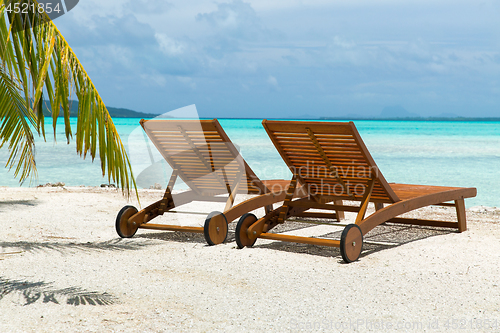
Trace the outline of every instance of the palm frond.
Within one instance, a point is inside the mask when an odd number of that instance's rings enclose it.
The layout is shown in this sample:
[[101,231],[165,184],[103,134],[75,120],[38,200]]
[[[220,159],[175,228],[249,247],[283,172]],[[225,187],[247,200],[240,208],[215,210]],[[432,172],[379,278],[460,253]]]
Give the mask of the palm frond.
[[[21,172],[19,180],[24,181],[29,175],[36,172],[34,161],[34,141],[24,140],[23,133],[30,137],[20,117],[13,116],[14,112],[27,114],[28,122],[35,127],[37,133],[45,137],[44,120],[42,105],[45,96],[49,99],[52,116],[52,124],[55,136],[57,120],[62,110],[64,116],[65,132],[68,144],[73,135],[70,123],[70,112],[69,101],[75,94],[79,101],[77,126],[75,137],[77,153],[85,159],[89,154],[93,161],[97,155],[100,159],[103,176],[107,174],[109,182],[114,182],[129,195],[132,187],[137,189],[129,159],[110,115],[100,95],[84,68],[67,42],[55,25],[44,12],[32,11],[29,5],[26,13],[21,12],[6,11],[6,4],[11,3],[27,4],[38,3],[34,0],[0,0],[0,51],[2,74],[2,80],[18,80],[17,96],[12,96],[12,89],[0,88],[11,94],[4,94],[6,100],[10,98],[11,102],[7,102],[7,106],[15,105],[17,109],[9,108],[2,120],[10,125],[3,135],[2,140],[10,142],[9,148],[16,159],[10,160],[11,166],[17,165],[17,173]],[[24,132],[16,129],[21,128]]]
[[0,65],[0,127],[0,149],[7,143],[10,154],[6,166],[11,169],[15,167],[14,176],[19,176],[22,182],[30,175],[36,178],[35,149],[34,138],[32,128],[35,128],[37,122],[36,117],[30,109],[26,109],[25,101],[19,93],[19,87],[17,84],[17,78],[8,75]]

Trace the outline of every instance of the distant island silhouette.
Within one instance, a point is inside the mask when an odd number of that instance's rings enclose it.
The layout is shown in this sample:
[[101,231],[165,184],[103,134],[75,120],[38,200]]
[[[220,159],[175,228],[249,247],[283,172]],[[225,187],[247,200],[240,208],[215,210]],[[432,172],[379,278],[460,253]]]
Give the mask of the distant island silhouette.
[[[269,119],[292,119],[315,120],[337,120],[341,121],[352,120],[402,121],[500,121],[500,117],[464,117],[449,113],[444,113],[437,116],[429,117],[424,117],[414,113],[409,112],[400,106],[388,107],[383,109],[379,116],[364,116],[357,114],[348,114],[344,116],[320,117],[316,117],[304,114],[300,116],[283,118],[284,117],[263,117]],[[106,106],[112,118],[154,118],[160,116],[160,114],[140,112],[124,108],[118,108]],[[77,117],[78,107],[78,101],[72,100],[70,106],[70,117]],[[43,114],[47,117],[51,117],[51,112],[46,106],[51,104],[46,100],[43,107]],[[260,117],[253,118],[251,117],[215,117],[223,119],[263,119]],[[211,119],[212,117],[203,116],[202,119]],[[58,117],[63,117],[62,111]]]
[[321,120],[372,120],[395,121],[500,121],[500,117],[465,117],[450,113],[444,113],[434,116],[422,116],[416,113],[410,112],[400,105],[390,106],[384,107],[378,116],[364,116],[357,114],[347,114],[346,116],[336,117],[320,117]]
[[354,117],[356,118],[350,117],[321,117],[317,119],[321,120],[339,120],[343,121],[350,120],[356,120],[391,121],[500,121],[500,117],[462,117],[459,116],[455,117],[386,117],[388,118],[380,117]]
[[[106,107],[112,118],[154,118],[160,115],[159,114],[145,113],[139,112],[124,108],[118,108],[107,106]],[[72,100],[70,103],[70,117],[78,117],[78,101]],[[52,115],[51,111],[48,109],[47,105],[51,106],[49,101],[45,101],[43,108],[43,114],[47,117],[51,117]],[[64,116],[61,111],[59,117]]]

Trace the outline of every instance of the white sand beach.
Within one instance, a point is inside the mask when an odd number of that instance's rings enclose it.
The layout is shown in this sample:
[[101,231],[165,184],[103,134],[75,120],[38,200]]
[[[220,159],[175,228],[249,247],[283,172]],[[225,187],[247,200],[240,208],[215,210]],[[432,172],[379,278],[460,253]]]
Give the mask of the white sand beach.
[[[364,250],[359,260],[348,265],[343,262],[338,249],[306,245],[258,240],[253,248],[237,249],[232,231],[226,244],[207,246],[202,234],[139,230],[133,239],[119,239],[114,228],[116,214],[127,202],[119,190],[88,187],[2,188],[0,194],[0,332],[160,332],[183,331],[210,332],[215,330],[232,332],[285,331],[320,331],[335,332],[406,331],[451,332],[456,331],[479,332],[500,331],[500,209],[476,207],[467,210],[468,230],[463,233],[437,228],[382,225],[366,235]],[[341,236],[339,227],[292,224],[291,234]],[[201,215],[167,214],[155,221],[162,222],[202,225],[205,218]],[[454,218],[454,209],[435,207],[418,211],[427,218]],[[207,213],[224,208],[221,203],[197,203],[185,208]],[[162,191],[144,190],[140,192],[142,207],[162,197]]]

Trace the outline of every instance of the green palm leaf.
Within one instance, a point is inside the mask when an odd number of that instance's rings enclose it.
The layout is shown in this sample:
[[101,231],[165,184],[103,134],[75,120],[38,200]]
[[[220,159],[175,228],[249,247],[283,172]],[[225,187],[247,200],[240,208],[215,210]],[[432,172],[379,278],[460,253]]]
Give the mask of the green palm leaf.
[[89,154],[93,160],[97,155],[100,159],[103,176],[107,174],[109,182],[114,181],[129,195],[132,187],[136,189],[130,163],[122,142],[102,99],[88,75],[71,48],[57,28],[45,13],[33,12],[30,5],[27,13],[10,11],[6,7],[18,3],[22,8],[23,4],[37,3],[35,0],[0,0],[0,74],[0,114],[2,127],[0,131],[1,146],[8,142],[10,153],[8,167],[16,167],[15,177],[19,176],[21,182],[31,175],[36,177],[36,167],[34,157],[34,148],[33,131],[45,137],[44,120],[42,109],[44,98],[48,99],[52,113],[52,124],[55,137],[57,117],[63,112],[67,142],[74,136],[70,124],[70,100],[75,94],[79,100],[78,115],[75,137],[77,153],[85,159]]
[[20,179],[24,181],[30,174],[36,178],[36,168],[34,156],[34,137],[31,128],[35,127],[37,122],[36,117],[30,109],[26,109],[25,101],[19,93],[19,87],[16,78],[9,76],[0,66],[0,117],[1,121],[0,134],[0,149],[7,143],[10,154],[7,164],[9,168],[15,167],[15,176],[17,177],[21,171]]

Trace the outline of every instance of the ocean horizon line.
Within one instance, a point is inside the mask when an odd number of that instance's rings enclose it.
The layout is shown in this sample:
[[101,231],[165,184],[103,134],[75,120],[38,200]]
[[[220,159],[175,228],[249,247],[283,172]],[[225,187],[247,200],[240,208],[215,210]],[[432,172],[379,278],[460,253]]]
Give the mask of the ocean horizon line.
[[[301,120],[305,121],[309,120],[318,121],[336,121],[334,120],[343,121],[400,121],[431,122],[500,122],[500,117],[427,117],[418,117],[390,118],[354,118],[332,117],[304,118],[290,117],[291,118],[275,117],[212,117],[202,116],[204,117],[194,118],[186,117],[185,119],[206,119],[251,120],[261,120],[265,119],[274,120]],[[157,117],[140,117],[118,116],[112,116],[113,119],[121,119],[125,118],[130,119],[153,119]],[[74,115],[69,118],[79,118]],[[49,115],[44,118],[51,118]],[[156,115],[161,117],[161,114]]]

